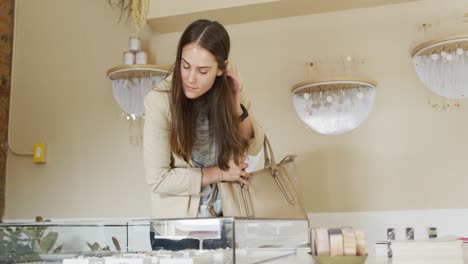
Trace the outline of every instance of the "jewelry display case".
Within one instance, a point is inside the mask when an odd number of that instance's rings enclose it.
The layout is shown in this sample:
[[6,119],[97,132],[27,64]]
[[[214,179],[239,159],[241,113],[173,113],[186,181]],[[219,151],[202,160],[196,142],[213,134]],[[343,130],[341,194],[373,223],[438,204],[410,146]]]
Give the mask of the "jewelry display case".
[[127,237],[127,225],[123,223],[81,221],[79,222],[48,222],[16,223],[0,224],[0,263],[41,263],[60,262],[64,259],[77,257],[81,255],[86,256],[107,256],[119,251],[126,251]]
[[297,263],[298,253],[305,255],[310,247],[307,220],[248,219],[224,217],[224,218],[162,219],[145,219],[111,222],[80,221],[76,222],[52,222],[9,224],[0,224],[0,263],[26,263],[103,264],[132,264],[211,263]]

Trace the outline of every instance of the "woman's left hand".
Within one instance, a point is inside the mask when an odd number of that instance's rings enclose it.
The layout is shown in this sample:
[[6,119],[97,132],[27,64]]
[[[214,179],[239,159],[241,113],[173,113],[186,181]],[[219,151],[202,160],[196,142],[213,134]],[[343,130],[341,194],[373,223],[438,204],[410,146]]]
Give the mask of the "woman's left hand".
[[241,107],[240,106],[241,102],[240,101],[240,89],[239,82],[237,78],[231,71],[227,70],[226,75],[227,73],[227,78],[232,82],[232,86],[234,99],[234,111],[240,116],[242,113],[243,112]]

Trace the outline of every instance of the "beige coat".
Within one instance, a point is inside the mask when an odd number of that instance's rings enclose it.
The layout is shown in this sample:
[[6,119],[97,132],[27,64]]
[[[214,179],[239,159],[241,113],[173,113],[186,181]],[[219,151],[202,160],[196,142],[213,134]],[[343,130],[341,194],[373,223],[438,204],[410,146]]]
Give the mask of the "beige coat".
[[[149,93],[145,99],[145,110],[144,143],[143,150],[146,180],[150,187],[151,192],[152,218],[185,218],[196,217],[199,205],[202,178],[201,169],[194,167],[192,163],[187,163],[181,158],[172,153],[170,147],[170,121],[169,92],[162,92],[159,90],[171,90],[171,75],[167,79],[161,82]],[[264,139],[264,132],[255,119],[251,112],[249,114],[254,132],[254,138],[250,140],[249,155],[256,155],[261,149]],[[243,83],[239,80],[241,95],[241,103],[248,109],[250,109],[250,103],[246,97],[244,91]],[[238,76],[234,69],[233,73]]]

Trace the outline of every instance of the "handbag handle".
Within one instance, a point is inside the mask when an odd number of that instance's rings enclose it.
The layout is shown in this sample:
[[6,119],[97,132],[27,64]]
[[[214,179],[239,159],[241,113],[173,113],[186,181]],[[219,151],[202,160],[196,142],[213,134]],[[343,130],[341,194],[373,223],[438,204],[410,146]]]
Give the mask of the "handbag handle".
[[264,137],[264,167],[266,168],[271,166],[274,170],[277,167],[273,152],[271,145],[266,135]]
[[[288,203],[295,205],[296,201],[297,194],[293,186],[288,177],[281,177],[279,171],[277,164],[275,160],[273,151],[270,142],[265,134],[264,141],[264,159],[265,165],[264,163],[265,168],[271,167],[272,171],[272,175]],[[289,155],[281,162],[285,161],[294,160],[295,155]],[[284,174],[287,173],[283,171]]]

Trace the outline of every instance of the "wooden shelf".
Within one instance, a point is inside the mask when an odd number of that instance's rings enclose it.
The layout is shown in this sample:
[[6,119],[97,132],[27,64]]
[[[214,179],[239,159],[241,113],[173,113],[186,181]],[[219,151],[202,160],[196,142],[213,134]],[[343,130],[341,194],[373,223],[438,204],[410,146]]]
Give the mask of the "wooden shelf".
[[465,34],[453,35],[455,36],[444,37],[425,42],[417,46],[412,50],[411,55],[413,57],[417,55],[419,56],[426,55],[430,55],[434,53],[440,53],[444,50],[448,51],[455,50],[459,47],[466,48],[468,41],[468,34],[464,33]]
[[290,89],[293,94],[299,94],[308,93],[314,91],[329,90],[333,90],[350,89],[362,87],[371,87],[376,88],[377,84],[376,82],[368,79],[357,77],[337,77],[333,78],[324,79],[316,80],[312,80],[299,83],[295,85]]
[[112,68],[107,71],[107,77],[113,80],[123,79],[136,78],[146,77],[159,75],[163,75],[167,74],[171,67],[166,66],[151,64],[134,64],[132,65],[123,65],[117,66]]

